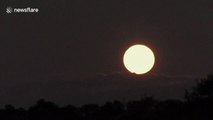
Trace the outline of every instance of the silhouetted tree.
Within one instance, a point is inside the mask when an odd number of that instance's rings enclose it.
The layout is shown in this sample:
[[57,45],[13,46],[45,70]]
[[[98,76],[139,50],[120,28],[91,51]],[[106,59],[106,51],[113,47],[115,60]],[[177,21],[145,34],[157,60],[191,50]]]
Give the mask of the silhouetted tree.
[[29,119],[34,120],[60,120],[59,111],[59,109],[57,105],[51,102],[46,101],[43,99],[40,100],[36,103],[37,104],[29,108]]
[[203,78],[199,80],[195,86],[193,87],[191,93],[190,91],[186,91],[185,96],[186,99],[188,100],[199,99],[213,97],[213,75],[208,75],[207,78]]
[[100,108],[97,104],[86,104],[88,105],[84,105],[80,108],[82,119],[83,120],[97,120],[99,118],[99,114]]
[[112,120],[113,118],[117,118],[119,117],[124,113],[125,109],[124,109],[125,107],[122,103],[118,101],[113,101],[115,102],[108,102],[101,107],[101,115],[103,120]]
[[3,120],[27,120],[27,111],[24,109],[23,108],[15,109],[15,107],[11,105],[5,105],[5,108],[0,110],[0,119]]
[[133,101],[128,103],[127,106],[127,110],[123,117],[121,118],[124,120],[133,120],[148,119],[150,118],[155,110],[156,106],[159,103],[151,97],[146,97],[148,98],[144,98],[139,101]]
[[81,112],[80,112],[79,108],[76,107],[71,105],[67,105],[69,106],[62,107],[60,110],[60,116],[61,120],[82,120]]
[[153,114],[152,119],[156,120],[157,119],[161,118],[163,120],[182,120],[184,118],[183,111],[184,107],[184,103],[182,101],[178,100],[167,100],[163,101],[159,102],[159,103],[156,107],[155,111],[153,111]]
[[189,119],[198,120],[209,119],[213,119],[213,75],[209,75],[205,78],[200,79],[197,83],[192,89],[189,93],[189,91],[186,91],[186,94],[185,94],[187,102],[186,100],[185,105],[185,116]]

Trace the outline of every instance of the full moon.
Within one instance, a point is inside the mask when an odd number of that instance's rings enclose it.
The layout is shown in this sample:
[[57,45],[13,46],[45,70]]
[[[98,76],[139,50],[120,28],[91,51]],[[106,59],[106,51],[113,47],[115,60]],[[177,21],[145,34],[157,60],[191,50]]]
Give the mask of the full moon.
[[136,44],[138,45],[134,45],[127,49],[123,57],[123,61],[124,65],[128,71],[132,72],[130,73],[140,74],[144,74],[150,71],[154,65],[155,61],[155,57],[154,54],[151,49],[144,45]]

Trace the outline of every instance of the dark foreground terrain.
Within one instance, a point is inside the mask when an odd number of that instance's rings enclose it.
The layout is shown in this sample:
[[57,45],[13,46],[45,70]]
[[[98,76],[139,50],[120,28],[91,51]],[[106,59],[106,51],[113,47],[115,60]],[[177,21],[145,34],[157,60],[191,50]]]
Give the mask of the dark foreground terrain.
[[194,87],[188,91],[185,92],[185,100],[166,100],[162,101],[156,100],[151,97],[147,97],[137,101],[131,101],[126,103],[118,101],[108,102],[101,106],[96,104],[90,104],[84,105],[80,107],[76,107],[72,105],[68,105],[64,107],[60,107],[54,103],[47,101],[43,99],[39,100],[36,104],[32,106],[27,109],[20,108],[16,108],[11,105],[5,105],[5,108],[0,110],[0,120],[212,120],[213,118],[213,76],[209,74],[206,78],[200,79]]

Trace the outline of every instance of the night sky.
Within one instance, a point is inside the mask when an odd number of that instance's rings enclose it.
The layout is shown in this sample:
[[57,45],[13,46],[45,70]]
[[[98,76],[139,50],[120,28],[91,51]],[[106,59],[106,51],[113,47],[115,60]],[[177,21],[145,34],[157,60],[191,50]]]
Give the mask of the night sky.
[[[79,105],[90,103],[102,103],[112,100],[132,100],[139,99],[144,96],[152,95],[157,98],[161,99],[170,98],[179,98],[183,97],[184,89],[190,88],[195,82],[197,78],[205,77],[208,74],[213,72],[213,13],[212,0],[177,0],[175,1],[167,0],[107,0],[24,0],[0,0],[0,106],[7,104],[13,104],[17,106],[29,106],[39,99],[44,98],[62,105],[70,104]],[[140,76],[132,75],[125,69],[122,59],[124,53],[127,48],[135,44],[144,44],[150,47],[153,51],[156,57],[156,62],[154,67],[148,74]],[[27,8],[25,7],[39,8],[39,13],[6,13],[7,6]]]

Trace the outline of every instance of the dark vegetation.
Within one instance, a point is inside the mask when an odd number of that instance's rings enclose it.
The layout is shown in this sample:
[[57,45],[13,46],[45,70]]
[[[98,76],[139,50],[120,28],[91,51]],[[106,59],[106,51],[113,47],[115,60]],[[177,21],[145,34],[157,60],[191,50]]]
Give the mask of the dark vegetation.
[[11,105],[6,105],[5,108],[0,110],[0,120],[212,120],[213,118],[213,75],[210,75],[205,78],[199,80],[195,86],[189,91],[186,91],[184,100],[168,100],[162,101],[156,100],[151,97],[147,97],[137,101],[133,101],[125,103],[119,102],[121,101],[108,102],[101,106],[94,104],[90,104],[84,105],[80,107],[77,107],[70,105],[63,107],[59,107],[55,104],[51,102],[42,99],[28,109],[19,108],[15,108]]

